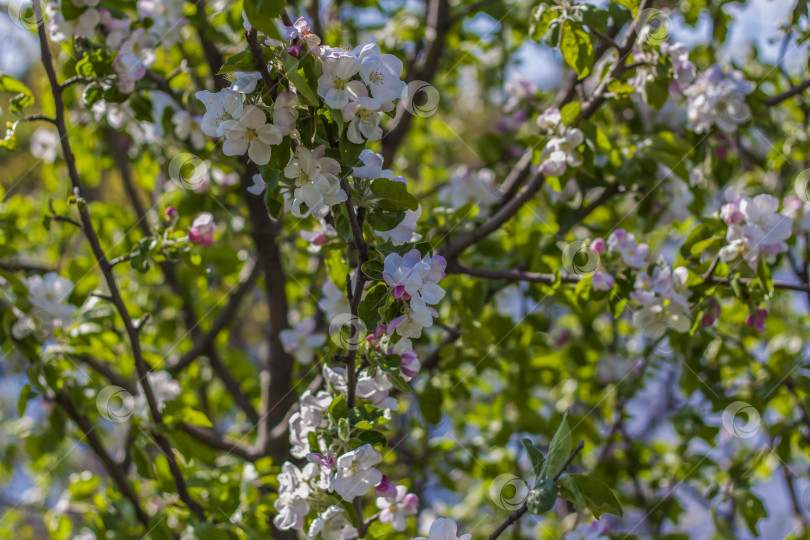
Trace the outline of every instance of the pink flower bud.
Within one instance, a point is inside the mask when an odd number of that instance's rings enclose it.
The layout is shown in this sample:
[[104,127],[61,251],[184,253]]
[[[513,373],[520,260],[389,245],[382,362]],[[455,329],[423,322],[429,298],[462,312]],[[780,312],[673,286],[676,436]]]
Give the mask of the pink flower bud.
[[409,493],[403,497],[402,502],[404,505],[408,505],[414,507],[418,507],[419,499],[417,495]]
[[188,235],[189,241],[195,244],[203,246],[210,246],[213,242],[214,236],[217,228],[215,223],[214,223],[212,214],[205,212],[195,217]]
[[405,376],[412,378],[418,375],[421,365],[416,352],[414,350],[401,355],[401,362],[400,369]]
[[397,495],[396,487],[388,481],[387,477],[383,474],[380,484],[376,486],[375,490],[377,496],[386,497],[393,497]]
[[179,213],[176,208],[172,206],[168,206],[165,211],[165,216],[168,220],[172,221],[176,220],[179,215]]
[[597,255],[602,255],[605,251],[606,247],[604,239],[600,238],[595,238],[591,243],[590,248],[591,252]]
[[607,291],[613,288],[614,284],[614,280],[613,276],[605,272],[597,271],[593,273],[592,280],[592,285],[594,290],[603,291]]
[[299,58],[302,54],[303,50],[300,44],[297,44],[293,45],[287,49],[287,53],[291,56],[295,58]]
[[756,331],[762,332],[766,330],[765,319],[767,318],[768,314],[767,310],[763,309],[758,309],[754,314],[750,314],[746,317],[745,324],[750,327],[753,327]]

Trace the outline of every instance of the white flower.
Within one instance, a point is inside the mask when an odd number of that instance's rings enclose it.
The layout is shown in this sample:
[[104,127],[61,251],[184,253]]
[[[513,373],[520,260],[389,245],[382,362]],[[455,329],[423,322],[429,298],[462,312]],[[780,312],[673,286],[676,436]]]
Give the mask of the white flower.
[[343,55],[335,58],[324,58],[322,65],[322,74],[318,81],[318,94],[322,97],[327,106],[334,109],[342,109],[350,100],[366,94],[366,89],[361,81],[350,79],[360,71],[360,66],[353,56]]
[[556,127],[560,125],[562,118],[561,113],[556,107],[547,109],[538,117],[537,122],[539,128],[544,131],[549,132],[553,131]]
[[[296,217],[304,217],[310,213],[316,217],[322,217],[328,214],[330,207],[348,199],[346,193],[342,190],[337,176],[340,172],[340,164],[332,158],[323,157],[324,147],[320,146],[313,151],[299,145],[290,163],[284,169],[284,176],[295,181],[295,187],[293,195],[292,212]],[[301,204],[307,206],[307,212],[301,212]]]
[[[166,402],[172,400],[180,394],[181,390],[179,383],[172,378],[171,374],[165,371],[155,371],[147,373],[147,380],[152,390],[158,411],[162,412],[165,406]],[[135,396],[133,409],[141,418],[145,419],[149,417],[150,411],[147,399],[143,391]]]
[[644,268],[647,264],[647,259],[649,255],[649,247],[646,243],[636,244],[635,237],[632,233],[628,233],[622,229],[617,229],[609,236],[607,244],[609,249],[620,254],[625,264],[633,268]]
[[97,9],[90,8],[85,10],[75,21],[72,32],[73,36],[80,37],[84,37],[89,39],[94,36],[96,28],[100,21],[100,15]]
[[357,537],[358,533],[357,529],[352,527],[345,516],[342,508],[333,505],[327,508],[313,520],[307,536],[308,540],[315,539],[320,534],[323,540],[349,540]]
[[382,109],[380,102],[372,98],[363,96],[346,104],[342,110],[343,121],[348,123],[346,134],[347,138],[352,142],[356,144],[363,144],[365,138],[370,141],[376,141],[381,139],[383,132],[380,126],[380,112]]
[[244,95],[231,89],[224,89],[217,93],[213,93],[208,91],[200,91],[195,94],[196,98],[206,106],[206,113],[202,116],[201,127],[203,132],[207,135],[214,137],[222,136],[223,132],[222,127],[224,122],[234,119],[238,119],[242,113]]
[[312,491],[305,481],[301,472],[296,466],[286,461],[282,467],[282,472],[278,475],[279,487],[279,496],[273,506],[279,513],[274,519],[274,523],[280,530],[303,529],[306,515],[309,511],[309,505],[306,499]]
[[433,308],[428,306],[427,310],[418,312],[407,306],[404,314],[397,317],[390,321],[387,327],[386,332],[390,334],[396,333],[404,338],[419,338],[423,328],[432,327],[433,318],[438,317],[438,312]]
[[120,50],[121,54],[131,54],[140,60],[144,66],[149,67],[155,62],[156,58],[155,49],[160,41],[157,36],[144,30],[143,28],[136,28],[130,35],[121,45]]
[[294,131],[296,127],[296,121],[298,117],[298,111],[295,107],[299,105],[297,95],[289,91],[283,92],[278,95],[273,104],[272,111],[273,124],[277,126],[283,135],[288,135]]
[[281,331],[279,336],[285,351],[290,354],[293,354],[298,362],[305,365],[311,363],[314,357],[316,349],[322,347],[326,342],[326,335],[322,333],[314,333],[316,323],[313,318],[307,318],[302,321],[292,329],[286,329]]
[[231,84],[230,89],[241,93],[246,94],[253,92],[257,86],[257,82],[261,79],[261,74],[257,72],[238,72],[234,75],[238,78]]
[[345,500],[350,501],[356,497],[364,495],[373,487],[380,483],[382,475],[374,466],[382,461],[382,455],[368,443],[339,457],[336,466],[336,471],[333,481],[334,490]]
[[186,111],[181,109],[176,111],[172,116],[172,121],[175,127],[174,131],[176,136],[180,140],[189,139],[193,147],[198,150],[202,149],[205,145],[205,134],[201,129],[199,117],[194,117]]
[[726,238],[729,243],[719,251],[720,261],[729,262],[741,256],[751,268],[756,268],[760,256],[770,260],[777,254],[787,249],[785,242],[791,235],[792,223],[790,217],[777,213],[779,200],[769,195],[763,194],[752,198],[743,196],[739,197],[739,202],[724,206],[725,220],[729,225]]
[[403,69],[403,64],[396,56],[388,54],[382,54],[373,37],[367,43],[356,47],[353,52],[360,64],[359,71],[361,77],[369,88],[372,96],[383,106],[392,105],[394,100],[400,97],[406,88],[406,83],[400,79]]
[[398,531],[405,531],[406,523],[406,517],[417,513],[418,497],[413,494],[409,494],[406,486],[398,485],[396,488],[396,495],[392,497],[378,497],[376,501],[377,507],[381,510],[379,518],[381,523],[391,523],[393,528]]
[[323,297],[319,303],[319,307],[324,313],[327,319],[331,320],[341,314],[350,312],[350,308],[348,300],[345,295],[332,281],[327,278],[322,285],[321,290]]
[[418,249],[412,249],[403,256],[396,253],[391,253],[385,258],[384,265],[383,278],[389,286],[394,288],[394,298],[402,298],[410,302],[410,306],[416,313],[423,313],[427,312],[426,304],[436,304],[444,297],[445,291],[437,284],[445,276],[446,260],[441,256],[436,256],[432,258],[428,255],[423,258]]
[[131,54],[124,53],[117,56],[113,62],[112,66],[118,77],[118,89],[123,93],[130,93],[134,91],[136,82],[143,78],[146,72],[146,67],[139,58]]
[[266,187],[266,183],[261,176],[262,175],[258,173],[252,176],[253,185],[249,186],[246,190],[251,194],[259,196],[265,191]]
[[422,209],[420,205],[416,211],[406,210],[404,219],[392,229],[387,231],[382,231],[374,230],[374,234],[385,240],[390,240],[395,247],[406,242],[415,242],[421,239],[421,235],[415,232],[418,221],[422,213]]
[[272,124],[267,123],[267,118],[264,112],[256,106],[248,105],[242,112],[238,120],[226,120],[221,127],[226,140],[223,146],[223,154],[230,156],[242,155],[247,151],[248,155],[253,162],[259,165],[265,165],[270,161],[272,145],[277,145],[282,142],[283,137],[279,128]]
[[48,272],[43,276],[35,275],[26,279],[25,283],[28,290],[28,301],[39,311],[39,315],[47,315],[48,320],[58,326],[63,326],[69,323],[71,317],[76,308],[66,302],[74,287],[73,282],[60,276],[54,272]]
[[441,202],[455,209],[459,208],[469,203],[473,203],[479,206],[487,206],[496,202],[498,198],[494,185],[494,173],[488,169],[482,169],[476,173],[465,166],[460,166],[455,168],[448,183],[439,191],[439,198]]
[[568,166],[579,167],[582,163],[582,159],[576,148],[583,143],[584,139],[582,132],[576,128],[569,128],[563,136],[551,138],[546,144],[544,150],[545,160],[541,166],[544,175],[557,177],[563,175],[566,171]]
[[704,73],[689,87],[684,92],[688,99],[687,108],[687,115],[690,125],[696,132],[701,133],[707,131],[713,124],[722,130],[728,132],[734,131],[738,125],[746,122],[751,117],[751,111],[744,98],[757,86],[753,83],[745,80],[744,75],[737,70],[725,75],[719,66],[714,65]]
[[30,141],[30,148],[31,154],[47,163],[52,163],[55,161],[60,143],[59,137],[57,133],[45,127],[39,127],[32,133]]
[[357,179],[374,179],[381,178],[392,179],[393,174],[391,170],[383,169],[383,165],[384,161],[382,155],[368,149],[363,149],[359,155],[359,159],[364,165],[360,167],[353,167],[353,172],[352,176]]
[[413,540],[471,540],[472,536],[471,534],[467,534],[460,536],[457,535],[457,525],[455,521],[449,518],[439,518],[432,523],[429,530],[429,538],[419,537],[414,538]]
[[302,458],[315,449],[310,449],[308,435],[326,425],[325,414],[332,400],[332,396],[327,391],[321,391],[314,395],[308,389],[299,399],[299,409],[291,417],[289,421],[291,450],[293,457]]

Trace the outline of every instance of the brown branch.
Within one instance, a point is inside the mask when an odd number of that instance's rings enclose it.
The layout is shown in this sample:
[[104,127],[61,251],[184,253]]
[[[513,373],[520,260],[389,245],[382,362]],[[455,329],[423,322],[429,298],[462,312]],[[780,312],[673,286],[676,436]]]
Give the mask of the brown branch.
[[113,479],[119,490],[133,505],[137,518],[145,527],[149,529],[149,517],[140,505],[138,498],[128,481],[126,473],[110,455],[104,447],[95,431],[95,427],[90,423],[88,419],[80,414],[65,390],[60,390],[54,397],[54,401],[60,405],[84,434],[86,442],[99,458],[108,475]]
[[[112,272],[112,268],[101,245],[86,204],[78,204],[78,209],[83,230],[110,292],[111,299],[124,325],[129,341],[136,368],[152,418],[156,424],[162,424],[162,416],[147,376],[150,369],[143,356],[137,329],[119,290]],[[54,101],[56,126],[59,133],[63,156],[76,197],[81,198],[83,190],[75,163],[75,158],[68,137],[62,93],[63,89],[58,82],[50,50],[41,7],[41,0],[34,0],[33,5],[36,18],[39,22],[37,28],[39,39],[42,62],[47,75]],[[160,433],[155,433],[155,438],[168,460],[180,497],[201,521],[205,519],[202,507],[189,496],[184,480],[175,459],[173,451],[167,440]]]
[[[489,540],[495,540],[509,527],[520,519],[528,510],[527,503],[524,502],[520,508],[510,514],[508,518],[489,536]],[[584,446],[584,442],[580,441],[580,442],[559,472],[555,476],[553,479],[556,482],[559,478],[570,465],[574,459]]]
[[81,354],[70,357],[86,365],[110,381],[111,383],[124,389],[131,394],[138,393],[137,386],[113,370],[109,364],[88,355]]
[[764,101],[767,106],[773,106],[781,102],[801,93],[808,88],[810,88],[810,78],[784,92],[768,98]]
[[288,439],[274,440],[271,435],[274,427],[283,422],[287,412],[298,399],[292,389],[293,357],[284,350],[279,333],[290,326],[287,318],[288,302],[285,288],[286,278],[277,241],[281,231],[281,221],[271,220],[262,198],[251,194],[247,190],[252,184],[252,176],[258,172],[256,165],[244,159],[245,169],[241,179],[243,197],[247,206],[251,225],[251,234],[259,256],[259,262],[263,271],[269,312],[268,347],[268,358],[261,377],[262,395],[262,404],[258,434],[258,445],[264,452],[280,462],[286,458],[290,448]]
[[55,119],[46,115],[42,114],[33,114],[26,116],[23,120],[27,122],[41,121],[53,124],[55,125],[56,121]]
[[245,33],[249,48],[254,59],[255,67],[260,74],[268,89],[271,95],[275,96],[278,83],[279,82],[271,77],[267,68],[267,62],[265,61],[261,46],[257,39],[257,31],[254,27]]
[[513,217],[528,200],[532,198],[544,183],[544,176],[538,171],[518,195],[505,204],[499,211],[482,224],[472,231],[458,236],[450,242],[441,250],[441,254],[448,260],[448,267],[451,263],[451,260],[456,258],[468,247],[484,238],[496,230]]
[[230,84],[227,78],[223,75],[217,74],[223,65],[224,61],[222,55],[216,45],[206,36],[210,29],[210,25],[207,18],[205,0],[189,0],[197,7],[197,31],[204,57],[209,68],[210,74],[214,81],[214,86],[217,91],[228,87]]

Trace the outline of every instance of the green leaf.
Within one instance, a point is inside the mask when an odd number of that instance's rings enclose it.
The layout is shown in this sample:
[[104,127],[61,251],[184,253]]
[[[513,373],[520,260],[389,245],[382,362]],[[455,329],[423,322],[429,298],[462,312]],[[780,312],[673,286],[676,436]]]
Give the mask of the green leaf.
[[388,286],[384,283],[379,283],[368,291],[358,306],[358,315],[363,323],[370,332],[377,326],[379,319],[379,307],[383,305],[388,295]]
[[295,87],[298,91],[298,95],[302,97],[307,104],[313,107],[318,107],[320,103],[317,96],[303,76],[299,72],[299,60],[289,55],[286,55],[283,62],[285,75],[288,80],[293,83]]
[[535,476],[539,477],[544,461],[544,457],[541,451],[533,444],[531,440],[527,438],[520,439],[524,447],[531,462]]
[[401,211],[408,210],[415,211],[419,205],[418,200],[411,194],[407,190],[407,186],[404,182],[400,182],[383,178],[378,178],[371,183],[371,190],[374,195],[380,199],[377,204],[380,209],[391,211]]
[[279,29],[276,22],[285,6],[285,0],[245,0],[243,4],[243,8],[247,16],[248,22],[255,28],[269,37],[278,40],[282,39]]
[[82,59],[77,62],[75,69],[78,75],[87,78],[102,78],[113,74],[112,60],[105,49],[96,49],[86,54]]
[[628,9],[633,15],[635,18],[638,14],[638,10],[640,5],[640,0],[612,0],[622,6]]
[[346,133],[343,133],[340,138],[339,142],[340,158],[340,163],[345,167],[353,167],[361,165],[359,160],[359,156],[365,146],[364,144],[357,144],[350,141],[347,137]]
[[669,96],[669,79],[661,77],[657,77],[646,81],[643,90],[643,96],[648,105],[654,109],[660,110],[666,102]]
[[567,422],[567,412],[563,417],[562,421],[557,431],[551,441],[546,459],[541,471],[540,477],[544,479],[555,477],[560,472],[572,453],[572,437],[570,429]]
[[251,51],[249,49],[240,52],[228,58],[219,70],[217,74],[225,74],[235,72],[256,71],[256,62]]
[[373,209],[367,214],[366,219],[369,225],[376,231],[389,231],[393,229],[405,219],[405,212],[388,212],[378,209]]
[[555,10],[553,6],[543,3],[541,3],[533,10],[532,15],[530,29],[530,36],[533,41],[541,41],[547,32],[552,21],[554,21],[559,11]]
[[419,396],[419,404],[420,410],[424,418],[431,424],[437,424],[441,421],[442,415],[442,405],[443,399],[441,390],[429,384]]
[[335,397],[328,408],[328,412],[331,417],[335,419],[343,418],[348,415],[349,411],[346,401],[345,395],[341,394]]
[[561,497],[573,503],[576,510],[580,510],[586,508],[587,504],[583,496],[575,479],[569,474],[562,474],[558,480],[559,492]]
[[559,46],[566,63],[575,70],[579,77],[581,79],[589,75],[594,63],[594,52],[592,43],[588,34],[583,29],[581,24],[575,21],[566,19],[562,24],[560,28],[560,42]]
[[289,136],[285,136],[280,144],[272,147],[271,156],[270,160],[266,166],[272,169],[275,169],[282,172],[289,162],[292,154],[291,145],[291,140]]
[[378,260],[374,259],[375,260],[370,260],[363,264],[361,268],[364,274],[373,280],[380,281],[384,280],[382,275],[384,266],[382,262]]
[[22,388],[18,398],[17,406],[18,416],[23,417],[27,408],[28,400],[32,392],[32,387],[30,383],[26,383]]
[[591,476],[587,476],[583,474],[572,474],[569,475],[578,488],[588,507],[597,519],[600,517],[603,512],[610,513],[621,517],[623,514],[622,508],[611,489],[602,481]]
[[31,90],[23,83],[17,79],[8,75],[0,75],[0,92],[4,93],[21,94],[32,96]]

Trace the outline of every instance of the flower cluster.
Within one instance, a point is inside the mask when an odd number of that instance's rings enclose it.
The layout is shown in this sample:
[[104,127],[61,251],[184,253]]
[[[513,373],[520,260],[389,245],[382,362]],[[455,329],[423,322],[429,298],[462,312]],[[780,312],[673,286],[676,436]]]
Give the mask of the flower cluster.
[[721,217],[728,227],[726,238],[728,244],[719,251],[720,261],[729,262],[742,258],[753,270],[761,257],[771,262],[775,255],[786,250],[785,241],[791,236],[792,221],[789,216],[777,213],[779,208],[779,200],[772,196],[765,194],[758,195],[753,198],[738,194],[731,190],[727,190],[725,195],[728,202],[720,210]]
[[440,256],[433,257],[427,256],[423,257],[416,248],[401,256],[394,252],[385,258],[383,276],[386,283],[394,289],[394,298],[408,302],[404,306],[405,312],[388,323],[388,332],[397,334],[405,338],[419,338],[423,328],[432,326],[432,318],[439,316],[435,309],[429,305],[438,303],[444,296],[445,292],[437,283],[445,276],[446,260]]
[[708,130],[713,125],[726,132],[733,132],[737,126],[744,123],[750,119],[751,111],[745,100],[746,96],[754,90],[755,84],[746,80],[743,74],[737,71],[725,74],[720,67],[715,65],[698,76],[696,80],[683,91],[687,98],[687,115],[690,126],[698,133],[702,133]]
[[584,137],[580,129],[563,125],[560,111],[554,107],[543,112],[537,119],[537,124],[544,133],[548,134],[549,138],[544,148],[541,169],[544,175],[558,177],[564,174],[569,166],[578,167],[582,165],[582,157],[577,149],[584,141]]
[[691,325],[689,314],[691,307],[688,297],[687,281],[688,271],[684,266],[673,269],[665,265],[656,265],[651,275],[644,271],[638,273],[635,282],[635,290],[630,294],[631,298],[639,302],[643,308],[633,313],[633,322],[637,327],[654,330],[660,328],[671,328],[680,333],[689,331]]

